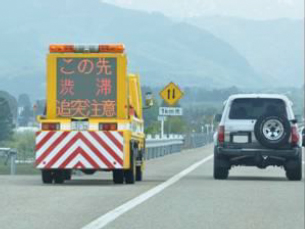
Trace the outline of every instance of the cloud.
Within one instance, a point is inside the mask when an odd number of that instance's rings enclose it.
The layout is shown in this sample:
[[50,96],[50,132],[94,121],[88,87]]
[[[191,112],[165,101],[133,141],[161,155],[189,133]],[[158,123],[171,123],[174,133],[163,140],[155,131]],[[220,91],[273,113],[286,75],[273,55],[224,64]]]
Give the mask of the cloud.
[[147,11],[149,12],[154,11],[158,11],[163,13],[168,16],[179,17],[199,16],[220,15],[259,19],[269,19],[286,17],[289,18],[304,18],[304,0],[178,0],[180,1],[174,0],[103,0],[105,2],[123,7]]
[[294,1],[292,0],[278,0],[278,3],[281,4],[287,5],[290,6],[294,6]]

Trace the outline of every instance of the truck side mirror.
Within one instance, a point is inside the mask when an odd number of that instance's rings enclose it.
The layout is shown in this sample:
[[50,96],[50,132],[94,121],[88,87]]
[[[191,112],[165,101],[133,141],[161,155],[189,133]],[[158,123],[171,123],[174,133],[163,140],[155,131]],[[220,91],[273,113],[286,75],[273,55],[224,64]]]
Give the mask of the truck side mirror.
[[220,122],[222,117],[222,114],[216,114],[214,118],[214,119],[216,122]]
[[145,103],[146,107],[152,107],[154,103],[153,98],[153,96],[151,92],[147,92],[145,95]]

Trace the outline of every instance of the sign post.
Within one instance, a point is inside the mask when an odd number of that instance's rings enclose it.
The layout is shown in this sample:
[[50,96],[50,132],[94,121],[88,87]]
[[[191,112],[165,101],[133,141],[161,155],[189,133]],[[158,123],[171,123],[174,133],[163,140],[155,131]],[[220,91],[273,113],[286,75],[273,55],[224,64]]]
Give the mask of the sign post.
[[[171,82],[160,91],[160,96],[168,106],[163,106],[159,108],[159,117],[179,116],[183,116],[183,110],[181,107],[177,106],[178,101],[182,98],[184,94],[183,93],[177,85],[172,82]],[[163,138],[164,132],[164,124],[165,118],[159,121],[161,121],[161,138]]]
[[164,134],[164,123],[167,119],[167,116],[160,116],[162,115],[158,116],[158,121],[162,122],[161,123],[161,140],[163,138]]

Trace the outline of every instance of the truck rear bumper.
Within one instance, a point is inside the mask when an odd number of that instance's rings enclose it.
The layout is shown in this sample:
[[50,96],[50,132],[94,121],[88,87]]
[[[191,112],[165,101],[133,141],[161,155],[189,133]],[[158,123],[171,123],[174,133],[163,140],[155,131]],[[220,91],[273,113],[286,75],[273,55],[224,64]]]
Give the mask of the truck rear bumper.
[[40,169],[122,169],[124,160],[124,136],[123,132],[111,131],[40,131],[36,133],[36,166]]

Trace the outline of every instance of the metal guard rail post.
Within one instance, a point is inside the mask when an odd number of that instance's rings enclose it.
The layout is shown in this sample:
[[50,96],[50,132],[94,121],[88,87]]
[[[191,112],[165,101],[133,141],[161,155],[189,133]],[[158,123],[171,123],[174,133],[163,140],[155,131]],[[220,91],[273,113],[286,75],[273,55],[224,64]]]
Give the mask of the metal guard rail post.
[[16,149],[6,148],[0,148],[0,157],[7,157],[5,158],[7,159],[5,163],[6,165],[9,159],[10,161],[10,173],[11,175],[15,175],[16,173],[16,165],[17,151]]

